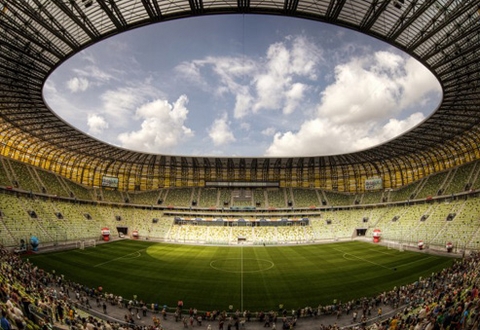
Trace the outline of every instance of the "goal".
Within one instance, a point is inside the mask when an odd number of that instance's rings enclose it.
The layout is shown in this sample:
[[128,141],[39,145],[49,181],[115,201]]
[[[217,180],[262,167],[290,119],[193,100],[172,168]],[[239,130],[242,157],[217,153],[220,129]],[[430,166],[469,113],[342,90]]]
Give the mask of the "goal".
[[79,250],[84,250],[85,248],[92,247],[96,247],[96,241],[92,239],[88,240],[84,240],[78,241],[76,243],[76,248],[81,249]]
[[396,242],[388,242],[387,244],[387,248],[390,249],[394,249],[402,252],[404,251],[404,247],[403,244]]

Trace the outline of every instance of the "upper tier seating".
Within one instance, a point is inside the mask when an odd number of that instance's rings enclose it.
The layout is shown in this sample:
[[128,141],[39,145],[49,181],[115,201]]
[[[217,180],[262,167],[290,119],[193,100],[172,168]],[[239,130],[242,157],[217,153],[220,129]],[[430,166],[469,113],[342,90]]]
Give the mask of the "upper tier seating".
[[294,205],[297,208],[302,208],[314,206],[315,207],[321,205],[321,203],[318,197],[316,190],[312,189],[302,189],[294,188],[292,190]]
[[163,203],[166,205],[173,206],[180,206],[187,207],[191,205],[193,189],[191,188],[171,188],[173,189],[169,189],[167,193]]
[[272,188],[271,189],[267,189],[268,205],[269,208],[285,208],[287,207],[287,203],[286,198],[285,189],[280,188],[276,189]]

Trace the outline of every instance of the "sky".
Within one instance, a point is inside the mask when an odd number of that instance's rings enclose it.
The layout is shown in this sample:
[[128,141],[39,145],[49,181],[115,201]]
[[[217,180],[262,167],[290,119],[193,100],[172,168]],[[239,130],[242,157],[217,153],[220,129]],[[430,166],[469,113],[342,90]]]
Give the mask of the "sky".
[[442,96],[440,84],[424,66],[401,51],[385,43],[351,30],[323,23],[288,17],[249,15],[220,15],[182,19],[146,26],[111,37],[80,52],[58,67],[48,78],[44,86],[44,97],[52,111],[76,128],[95,138],[126,149],[156,154],[187,156],[243,157],[291,157],[336,155],[368,149],[392,139],[422,122],[438,107]]

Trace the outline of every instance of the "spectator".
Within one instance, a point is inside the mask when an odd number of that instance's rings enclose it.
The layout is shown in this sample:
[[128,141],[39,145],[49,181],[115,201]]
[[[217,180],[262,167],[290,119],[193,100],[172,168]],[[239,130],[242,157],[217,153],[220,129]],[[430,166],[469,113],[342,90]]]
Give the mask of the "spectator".
[[2,330],[12,330],[11,324],[10,323],[7,318],[7,314],[5,310],[2,310],[1,315],[0,323]]

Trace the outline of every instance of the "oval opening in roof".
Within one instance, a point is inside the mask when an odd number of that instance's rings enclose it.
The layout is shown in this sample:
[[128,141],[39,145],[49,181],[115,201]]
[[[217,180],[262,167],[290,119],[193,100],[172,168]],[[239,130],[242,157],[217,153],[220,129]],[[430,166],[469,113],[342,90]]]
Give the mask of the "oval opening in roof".
[[50,75],[44,87],[45,100],[56,114],[77,128],[94,137],[114,145],[137,151],[159,154],[200,156],[285,157],[333,155],[354,152],[378,145],[404,133],[428,117],[437,107],[441,99],[441,88],[436,78],[418,61],[389,45],[371,37],[343,28],[323,23],[287,17],[252,15],[218,15],[177,20],[151,25],[123,33],[96,44],[73,56]]

